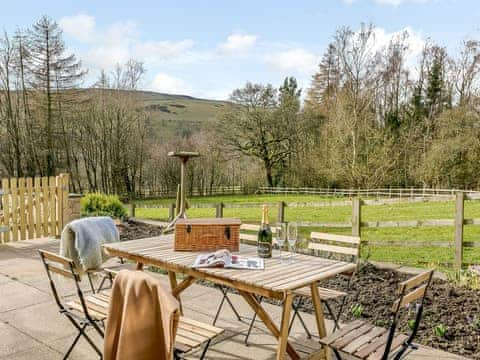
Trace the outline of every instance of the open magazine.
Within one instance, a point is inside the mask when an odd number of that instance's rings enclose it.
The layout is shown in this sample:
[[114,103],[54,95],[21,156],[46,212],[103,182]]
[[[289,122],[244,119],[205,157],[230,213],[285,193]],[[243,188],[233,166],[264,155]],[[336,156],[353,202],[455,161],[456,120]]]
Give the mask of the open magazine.
[[220,267],[238,269],[246,269],[259,270],[264,269],[264,262],[262,258],[254,257],[244,257],[231,254],[229,250],[223,249],[217,251],[213,253],[203,254],[198,256],[195,261],[193,265],[194,268],[203,268]]

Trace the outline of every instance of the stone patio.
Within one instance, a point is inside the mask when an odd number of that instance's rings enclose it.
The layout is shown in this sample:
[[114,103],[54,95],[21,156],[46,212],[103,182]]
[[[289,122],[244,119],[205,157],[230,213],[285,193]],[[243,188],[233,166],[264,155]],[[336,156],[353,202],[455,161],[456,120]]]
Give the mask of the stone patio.
[[[46,275],[37,253],[38,248],[58,251],[58,240],[38,239],[0,245],[0,359],[36,359],[61,359],[77,332],[66,319],[59,314],[51,293]],[[231,297],[241,315],[246,317],[244,322],[237,321],[230,309],[226,305],[216,325],[226,329],[225,333],[212,344],[207,354],[207,359],[275,359],[276,341],[258,321],[252,333],[249,346],[245,346],[243,340],[252,312],[239,296],[233,295]],[[182,298],[185,315],[204,322],[211,323],[221,297],[220,291],[200,285],[194,285],[185,291]],[[406,359],[465,359],[462,357],[421,346],[420,349],[407,355]],[[315,342],[306,339],[298,322],[291,333],[293,343],[300,349],[313,351],[319,347]],[[71,355],[71,359],[97,359],[96,355],[85,341],[81,340]],[[281,308],[271,305],[265,305],[274,320],[279,321]],[[315,329],[313,316],[305,314],[305,318],[311,329]],[[187,358],[191,359],[198,358],[198,354],[193,353]],[[101,347],[102,340],[91,333]],[[65,287],[65,291],[72,294],[72,288]],[[166,281],[166,277],[156,274]],[[302,356],[309,357],[303,351]]]

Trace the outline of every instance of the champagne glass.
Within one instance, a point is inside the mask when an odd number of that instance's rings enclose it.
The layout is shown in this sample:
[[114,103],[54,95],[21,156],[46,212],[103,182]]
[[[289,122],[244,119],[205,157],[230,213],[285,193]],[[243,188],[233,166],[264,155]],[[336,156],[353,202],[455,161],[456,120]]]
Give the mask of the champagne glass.
[[275,241],[279,251],[279,258],[280,262],[283,262],[282,253],[282,247],[284,246],[285,242],[286,235],[285,230],[285,225],[280,223],[276,225],[274,231],[274,235]]
[[[287,239],[290,251],[293,253],[297,252],[296,251],[296,247],[298,239],[298,229],[296,225],[294,224],[289,224],[288,226],[287,235]],[[291,260],[293,261],[293,257]]]

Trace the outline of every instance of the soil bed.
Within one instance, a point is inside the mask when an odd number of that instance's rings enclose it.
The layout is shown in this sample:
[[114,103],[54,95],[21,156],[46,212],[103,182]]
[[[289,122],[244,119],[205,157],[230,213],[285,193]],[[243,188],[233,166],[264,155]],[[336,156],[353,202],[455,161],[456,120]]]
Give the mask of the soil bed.
[[[427,296],[421,324],[415,341],[422,344],[475,359],[480,359],[480,291],[457,287],[447,281],[434,279]],[[359,304],[363,307],[361,318],[379,326],[387,327],[389,323],[390,308],[396,298],[395,293],[398,283],[411,276],[391,270],[379,269],[370,264],[365,264],[360,270],[352,284],[343,313],[341,321],[351,321],[355,318],[351,310],[352,306]],[[400,331],[409,335],[408,320],[414,319],[415,308],[401,312]],[[326,288],[346,289],[346,282],[338,277],[325,283]],[[448,329],[444,337],[435,336],[434,328],[439,325],[443,325]],[[304,310],[311,312],[311,303],[306,301]]]
[[[415,341],[422,344],[474,359],[480,359],[480,291],[459,287],[443,280],[435,279],[431,286],[427,297],[421,324]],[[354,305],[360,304],[362,308],[360,318],[379,326],[388,327],[389,323],[390,308],[396,298],[395,293],[398,283],[411,276],[391,270],[379,269],[370,264],[365,264],[360,269],[351,286],[341,320],[343,322],[351,321],[355,318],[351,310]],[[143,223],[130,221],[123,224],[121,235],[122,241],[161,235],[161,228]],[[414,308],[409,311],[403,311],[400,323],[400,331],[409,335],[408,321],[414,318]],[[328,281],[321,285],[323,286],[341,290],[346,290],[346,281],[341,276]],[[435,335],[434,328],[440,325],[446,326],[447,330],[444,337]],[[312,312],[312,306],[310,300],[305,300],[302,310],[308,312]],[[336,310],[335,304],[331,304]]]
[[120,233],[120,240],[123,241],[152,237],[162,235],[162,228],[160,227],[147,224],[130,220],[127,221],[123,222],[118,226]]

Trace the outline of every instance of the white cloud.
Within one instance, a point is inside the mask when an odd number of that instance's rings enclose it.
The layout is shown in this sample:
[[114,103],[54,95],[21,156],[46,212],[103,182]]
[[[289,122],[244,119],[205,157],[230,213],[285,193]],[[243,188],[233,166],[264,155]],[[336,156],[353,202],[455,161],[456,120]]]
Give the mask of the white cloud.
[[108,69],[113,67],[118,63],[123,63],[132,57],[153,66],[169,61],[179,61],[182,57],[187,58],[189,51],[195,43],[189,39],[177,41],[164,40],[162,41],[141,41],[136,22],[129,21],[122,21],[114,23],[104,28],[100,29],[95,25],[95,17],[81,13],[77,15],[64,17],[60,19],[59,24],[66,34],[70,35],[76,40],[88,46],[86,50],[76,52],[87,66],[93,69]]
[[254,47],[256,43],[258,38],[256,35],[246,34],[230,34],[225,42],[220,44],[218,49],[220,54],[225,55],[243,55]]
[[416,71],[415,67],[417,66],[419,57],[422,53],[426,43],[426,40],[421,35],[417,33],[410,27],[406,27],[398,31],[389,33],[382,28],[377,27],[373,29],[374,35],[374,43],[371,47],[371,51],[375,52],[388,47],[390,43],[404,39],[404,44],[407,48],[405,58],[405,64],[408,69],[413,72]]
[[299,74],[311,74],[315,71],[318,64],[319,58],[318,56],[302,48],[293,48],[286,50],[266,55],[265,59],[268,64],[284,72],[291,72]]
[[387,5],[394,6],[396,7],[406,3],[412,3],[421,4],[429,2],[431,0],[375,0],[375,2],[381,5]]
[[178,41],[152,41],[142,42],[134,44],[133,49],[132,48],[134,55],[144,59],[147,62],[152,63],[156,63],[173,59],[177,59],[187,53],[194,45],[194,41],[190,39]]
[[94,33],[95,27],[95,18],[83,13],[72,16],[67,16],[60,19],[59,24],[63,31],[70,36],[76,40],[83,42],[87,42],[91,41]]
[[[424,4],[426,3],[436,1],[434,0],[374,0],[374,2],[380,5],[384,5],[397,7],[401,5],[409,3],[416,4]],[[348,5],[350,5],[358,1],[356,0],[342,0],[342,2]]]
[[150,84],[149,87],[150,90],[164,93],[189,95],[192,93],[192,89],[187,85],[185,81],[179,78],[169,75],[165,73],[158,73]]

